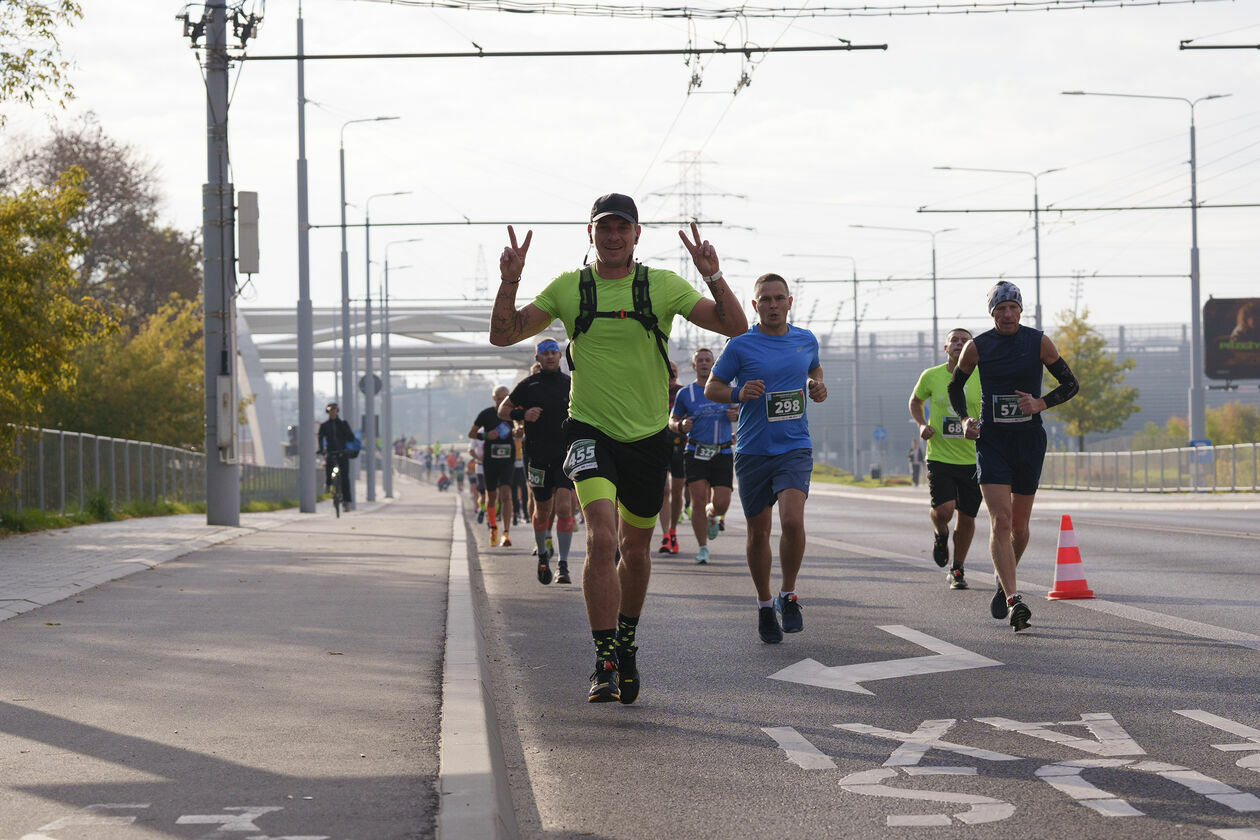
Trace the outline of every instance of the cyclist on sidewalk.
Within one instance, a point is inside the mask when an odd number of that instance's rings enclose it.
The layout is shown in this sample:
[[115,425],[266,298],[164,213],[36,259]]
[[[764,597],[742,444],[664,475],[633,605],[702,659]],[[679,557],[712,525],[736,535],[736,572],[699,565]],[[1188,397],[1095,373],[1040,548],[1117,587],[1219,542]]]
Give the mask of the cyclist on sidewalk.
[[325,461],[326,487],[331,487],[332,481],[331,476],[334,463],[338,466],[342,492],[343,509],[350,510],[353,503],[347,452],[353,450],[356,445],[353,429],[348,422],[340,418],[338,403],[332,401],[326,405],[327,420],[320,424],[318,431],[318,454],[334,453],[333,457]]

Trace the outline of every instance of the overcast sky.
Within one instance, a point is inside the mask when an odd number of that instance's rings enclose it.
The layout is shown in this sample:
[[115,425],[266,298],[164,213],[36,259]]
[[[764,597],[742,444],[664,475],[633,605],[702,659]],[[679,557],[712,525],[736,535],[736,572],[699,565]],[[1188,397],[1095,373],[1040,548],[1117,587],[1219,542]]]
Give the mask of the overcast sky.
[[[1079,299],[1099,324],[1189,321],[1189,108],[1182,102],[1062,96],[1074,89],[1194,98],[1233,94],[1197,107],[1199,196],[1202,204],[1260,203],[1260,58],[1256,50],[1178,51],[1182,38],[1217,44],[1260,42],[1260,11],[1254,2],[1222,2],[1036,13],[688,22],[433,9],[353,0],[305,0],[307,53],[498,50],[656,49],[734,45],[887,45],[887,50],[706,57],[688,66],[680,56],[308,62],[306,78],[311,222],[338,222],[338,137],[345,120],[395,114],[399,121],[350,126],[345,133],[350,221],[360,221],[367,195],[407,189],[412,195],[373,201],[372,221],[516,221],[522,233],[532,222],[573,220],[576,226],[537,225],[519,297],[526,300],[558,272],[581,264],[587,244],[583,225],[594,197],[615,190],[637,197],[644,221],[677,219],[689,190],[735,290],[746,299],[754,277],[771,270],[797,280],[799,316],[820,332],[852,330],[851,288],[847,282],[855,259],[859,279],[930,277],[930,239],[926,234],[854,229],[853,224],[952,230],[937,236],[937,271],[939,283],[941,330],[954,323],[984,324],[984,293],[996,276],[1032,276],[1034,246],[1030,213],[918,213],[916,209],[1031,209],[1033,181],[1028,176],[935,170],[939,166],[1058,171],[1040,178],[1042,298],[1047,324],[1075,299],[1071,275],[1080,271]],[[80,23],[62,36],[78,98],[64,112],[7,105],[8,134],[39,138],[50,120],[72,121],[92,110],[109,136],[132,145],[160,168],[167,220],[184,229],[199,228],[206,161],[204,92],[198,60],[175,17],[182,4],[163,0],[89,0]],[[235,64],[230,126],[235,187],[260,192],[262,271],[247,289],[241,306],[292,306],[296,297],[296,72],[292,61]],[[392,294],[411,300],[475,297],[478,277],[493,296],[506,232],[496,225],[373,229],[373,260],[382,260],[384,243],[421,236],[424,242],[391,247]],[[1256,296],[1260,208],[1199,210],[1203,297]],[[861,283],[863,330],[931,330],[930,286],[922,282]],[[317,307],[339,302],[338,231],[320,228],[312,232],[312,296]],[[272,0],[250,55],[295,52],[296,0]],[[676,226],[647,226],[638,253],[647,262],[679,267]],[[363,296],[363,229],[351,230],[351,294]],[[1165,204],[1187,208],[1174,211],[1053,212],[1055,206],[1081,208]],[[1031,317],[1032,279],[1018,281]],[[699,157],[699,173],[678,162]],[[688,94],[693,71],[703,84]]]

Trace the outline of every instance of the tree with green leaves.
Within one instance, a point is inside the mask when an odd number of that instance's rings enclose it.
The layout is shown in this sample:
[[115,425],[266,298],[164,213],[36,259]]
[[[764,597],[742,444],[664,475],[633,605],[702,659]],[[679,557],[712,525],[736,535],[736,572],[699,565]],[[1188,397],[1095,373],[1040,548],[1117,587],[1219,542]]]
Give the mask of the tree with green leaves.
[[[1260,442],[1260,410],[1256,406],[1234,401],[1215,408],[1206,408],[1205,413],[1205,423],[1207,438],[1215,445],[1225,445]],[[1173,415],[1162,428],[1151,422],[1146,423],[1144,431],[1135,437],[1133,446],[1134,450],[1177,448],[1186,446],[1189,438],[1186,417]]]
[[0,366],[7,374],[0,378],[0,472],[15,464],[13,446],[16,425],[37,425],[43,415],[44,401],[50,392],[72,386],[76,370],[73,354],[76,348],[112,331],[114,324],[100,303],[74,295],[76,277],[70,261],[83,245],[71,225],[85,198],[79,186],[85,173],[72,168],[50,190],[28,189],[16,195],[0,195]]
[[[68,65],[60,56],[60,47],[57,37],[57,26],[64,24],[69,25],[83,16],[80,3],[72,0],[0,0],[0,102],[17,100],[32,106],[40,97],[54,100],[60,105],[73,96],[73,89],[65,76]],[[0,112],[0,127],[5,124],[4,114]]]
[[44,421],[47,426],[176,446],[198,447],[204,439],[203,324],[200,303],[173,296],[134,333],[124,329],[81,347],[75,354],[77,373],[75,386],[50,395]]
[[[1067,433],[1076,437],[1079,451],[1084,451],[1084,435],[1091,433],[1111,431],[1120,428],[1127,419],[1138,410],[1136,388],[1123,385],[1125,371],[1133,369],[1137,364],[1131,357],[1120,361],[1106,349],[1106,341],[1088,322],[1088,308],[1078,314],[1072,310],[1064,310],[1057,315],[1058,325],[1051,337],[1064,359],[1068,362],[1079,384],[1079,392],[1075,398],[1055,408],[1052,416],[1065,422]],[[1047,376],[1046,387],[1053,388],[1057,384]]]

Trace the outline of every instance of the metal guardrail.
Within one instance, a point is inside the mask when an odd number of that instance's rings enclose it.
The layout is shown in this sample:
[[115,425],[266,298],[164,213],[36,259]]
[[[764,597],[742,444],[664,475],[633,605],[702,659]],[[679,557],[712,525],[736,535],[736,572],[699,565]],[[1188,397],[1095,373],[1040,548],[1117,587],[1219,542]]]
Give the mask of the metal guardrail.
[[1257,469],[1260,458],[1260,443],[1186,447],[1168,449],[1106,452],[1047,452],[1039,486],[1046,489],[1092,490],[1127,492],[1239,492],[1260,490],[1260,474]]
[[[22,429],[15,444],[20,463],[15,474],[0,473],[0,508],[21,513],[26,510],[63,514],[86,510],[94,494],[102,494],[112,508],[118,508],[134,501],[192,503],[205,502],[205,454],[158,444],[49,429]],[[298,499],[298,469],[242,464],[240,481],[242,502]]]

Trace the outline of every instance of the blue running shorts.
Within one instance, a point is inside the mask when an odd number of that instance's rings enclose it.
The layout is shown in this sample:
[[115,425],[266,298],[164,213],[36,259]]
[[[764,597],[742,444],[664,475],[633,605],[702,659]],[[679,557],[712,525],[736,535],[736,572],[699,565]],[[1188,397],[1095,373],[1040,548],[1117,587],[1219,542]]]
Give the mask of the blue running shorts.
[[763,455],[736,453],[734,467],[738,482],[740,500],[746,518],[752,518],[774,504],[779,493],[787,489],[798,489],[808,495],[812,468],[812,448],[802,448],[775,455]]

